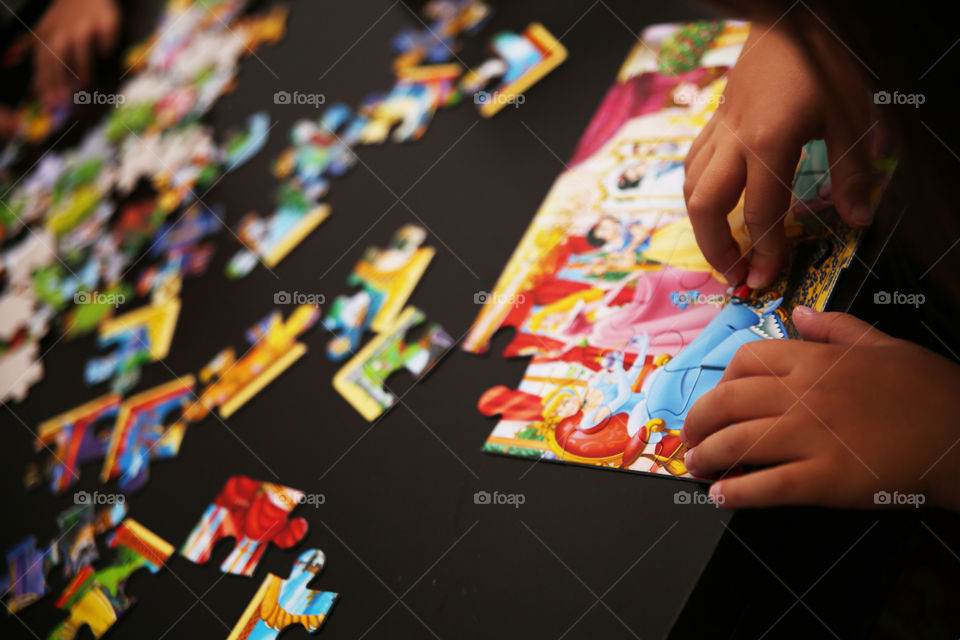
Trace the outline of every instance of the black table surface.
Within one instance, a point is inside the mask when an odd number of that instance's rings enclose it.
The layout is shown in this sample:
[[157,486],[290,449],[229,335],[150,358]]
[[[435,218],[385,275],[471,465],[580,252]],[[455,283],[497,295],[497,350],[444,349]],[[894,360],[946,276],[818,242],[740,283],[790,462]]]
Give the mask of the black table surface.
[[[494,384],[517,385],[526,362],[499,356],[510,336],[499,334],[486,357],[453,351],[383,419],[369,426],[331,387],[336,366],[321,353],[330,335],[319,325],[302,338],[311,351],[224,424],[212,417],[190,428],[177,458],[151,464],[149,484],[129,499],[130,515],[178,548],[229,475],[241,474],[325,495],[323,505],[299,507],[311,530],[295,550],[268,549],[253,578],[221,574],[218,568],[233,542],[221,542],[208,564],[196,565],[175,554],[160,573],[137,572],[126,589],[138,602],[110,631],[110,638],[225,638],[268,571],[284,577],[301,549],[318,546],[327,555],[327,566],[312,586],[342,595],[320,634],[325,638],[667,637],[773,636],[805,630],[816,637],[860,635],[869,628],[919,516],[789,509],[736,515],[708,506],[674,504],[679,481],[484,455],[480,447],[494,423],[476,412],[477,397]],[[260,266],[244,280],[227,280],[222,269],[238,243],[224,230],[207,274],[184,283],[183,306],[169,358],[145,367],[137,391],[199,370],[215,352],[229,345],[244,349],[244,330],[271,310],[276,291],[320,292],[328,299],[350,290],[345,279],[366,245],[383,245],[401,224],[425,225],[438,254],[410,301],[459,338],[476,315],[475,292],[490,289],[644,26],[712,15],[709,9],[686,2],[587,1],[581,2],[494,2],[496,13],[482,32],[466,40],[461,59],[480,63],[490,34],[539,21],[564,41],[570,59],[527,93],[526,103],[484,121],[469,103],[438,112],[423,139],[412,143],[360,147],[357,167],[330,187],[331,217],[271,272]],[[308,105],[273,105],[274,91],[310,91],[349,104],[392,85],[390,36],[414,24],[418,4],[372,0],[340,2],[293,1],[286,39],[243,60],[236,90],[219,101],[207,119],[220,131],[241,126],[249,112],[266,108],[277,123],[264,151],[202,198],[207,205],[222,203],[232,224],[249,210],[269,211],[277,182],[268,172],[294,120],[319,113]],[[44,341],[46,376],[25,402],[0,409],[4,443],[0,451],[0,478],[5,508],[0,549],[33,532],[41,541],[56,536],[55,514],[72,504],[72,490],[61,496],[21,489],[24,465],[33,459],[32,433],[39,422],[105,392],[83,385],[83,363],[97,352],[92,338],[58,342],[53,334]],[[43,637],[63,616],[52,604],[63,583],[57,568],[49,578],[53,594],[13,617],[0,615],[0,637]],[[481,490],[523,494],[521,507],[474,504],[474,493]],[[147,33],[160,2],[133,8],[132,31]],[[83,466],[76,490],[100,490],[98,462]],[[390,383],[402,393],[414,381],[400,373]],[[283,637],[306,637],[300,628]]]

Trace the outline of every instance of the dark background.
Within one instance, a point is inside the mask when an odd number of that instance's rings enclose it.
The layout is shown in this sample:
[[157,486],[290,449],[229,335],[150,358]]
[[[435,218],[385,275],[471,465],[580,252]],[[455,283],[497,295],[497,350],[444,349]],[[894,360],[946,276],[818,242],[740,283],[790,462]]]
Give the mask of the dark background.
[[[337,366],[323,356],[329,334],[319,325],[303,338],[310,352],[224,424],[212,416],[189,429],[178,458],[152,463],[148,485],[129,499],[130,515],[178,548],[229,475],[241,474],[325,495],[324,505],[299,507],[311,530],[296,550],[269,548],[253,579],[221,574],[218,566],[233,544],[223,540],[207,565],[194,565],[176,554],[159,574],[136,573],[126,589],[138,602],[110,631],[110,638],[225,638],[268,571],[285,577],[300,550],[317,546],[327,554],[327,567],[312,586],[342,595],[320,633],[324,638],[667,637],[763,636],[858,637],[872,632],[902,567],[928,563],[951,576],[957,571],[953,517],[929,512],[887,514],[788,509],[732,515],[712,507],[674,504],[675,492],[693,487],[674,480],[486,456],[479,450],[494,422],[476,412],[476,400],[487,387],[518,383],[526,362],[499,357],[510,336],[498,335],[487,357],[454,351],[381,420],[369,426],[330,385]],[[227,230],[215,238],[217,250],[207,274],[184,282],[183,307],[170,355],[163,363],[147,364],[135,392],[198,370],[228,344],[245,351],[244,330],[271,310],[276,291],[323,293],[328,300],[350,290],[344,281],[365,247],[385,244],[395,229],[412,221],[428,228],[437,256],[410,301],[459,339],[477,313],[473,294],[490,289],[644,26],[714,14],[692,3],[592,2],[494,2],[495,16],[458,54],[467,64],[479,64],[491,34],[540,21],[569,48],[569,60],[526,93],[526,103],[483,121],[470,103],[438,112],[423,139],[413,143],[360,147],[358,165],[330,188],[331,217],[271,273],[260,265],[242,281],[227,280],[222,269],[239,244]],[[236,90],[220,100],[208,118],[220,133],[241,126],[250,112],[266,108],[277,123],[266,148],[248,164],[222,180],[202,201],[223,204],[231,227],[247,210],[269,211],[277,183],[268,171],[295,119],[320,115],[309,106],[273,105],[274,91],[322,92],[328,101],[355,105],[366,95],[392,86],[390,39],[400,28],[419,25],[412,13],[420,4],[375,0],[334,3],[293,0],[286,39],[243,60]],[[62,496],[21,489],[24,466],[34,459],[31,434],[39,422],[106,392],[83,386],[83,363],[97,352],[92,338],[59,342],[55,330],[44,342],[46,376],[24,403],[0,409],[4,437],[0,460],[4,513],[0,549],[33,532],[41,542],[57,535],[55,515],[71,504],[74,490],[113,490],[98,483],[99,462],[82,467],[80,483]],[[63,583],[59,566],[50,574],[51,595],[13,617],[0,616],[0,637],[44,637],[63,616],[53,605]],[[161,2],[127,6],[130,38],[149,33]],[[473,503],[479,490],[524,494],[521,508]],[[844,282],[844,305],[860,290],[863,273]],[[25,72],[11,71],[5,92],[22,92]],[[400,373],[389,384],[401,395],[414,381]],[[106,88],[120,74],[107,72],[99,80]],[[283,637],[306,637],[303,628]]]

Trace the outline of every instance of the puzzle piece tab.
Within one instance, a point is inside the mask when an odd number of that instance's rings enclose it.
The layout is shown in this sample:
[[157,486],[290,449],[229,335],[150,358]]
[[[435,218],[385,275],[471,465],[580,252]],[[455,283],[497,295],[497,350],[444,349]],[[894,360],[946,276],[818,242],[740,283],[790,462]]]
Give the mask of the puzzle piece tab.
[[307,585],[322,571],[325,561],[325,554],[320,549],[309,549],[300,554],[287,579],[283,579],[273,574],[268,574],[229,636],[228,640],[273,640],[288,626],[301,625],[308,633],[315,633],[324,622],[337,598],[338,593],[310,590]]
[[287,517],[304,498],[304,494],[295,489],[242,476],[233,476],[227,480],[223,488],[206,510],[181,549],[181,554],[190,561],[200,564],[207,562],[217,541],[227,537],[235,538],[235,547],[221,565],[222,572],[251,577],[270,542],[285,550],[300,542],[307,533],[308,525],[305,519]]

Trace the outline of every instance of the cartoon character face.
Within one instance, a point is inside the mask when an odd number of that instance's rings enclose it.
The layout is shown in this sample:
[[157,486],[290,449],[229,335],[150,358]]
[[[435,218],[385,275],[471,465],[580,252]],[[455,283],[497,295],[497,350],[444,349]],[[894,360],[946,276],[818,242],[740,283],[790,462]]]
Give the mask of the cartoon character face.
[[592,228],[591,233],[593,237],[603,241],[605,243],[613,242],[619,238],[621,229],[621,225],[618,219],[612,216],[605,216]]

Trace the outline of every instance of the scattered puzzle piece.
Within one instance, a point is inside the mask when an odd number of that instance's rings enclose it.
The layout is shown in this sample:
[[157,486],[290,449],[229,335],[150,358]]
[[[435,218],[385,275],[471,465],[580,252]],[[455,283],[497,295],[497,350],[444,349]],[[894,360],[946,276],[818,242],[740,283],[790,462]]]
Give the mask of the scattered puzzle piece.
[[208,560],[214,546],[223,538],[232,537],[235,541],[234,549],[221,565],[222,572],[248,576],[252,576],[261,557],[270,543],[284,549],[290,548],[300,542],[306,534],[309,525],[304,518],[287,519],[290,513],[302,500],[305,495],[298,490],[241,476],[230,477],[215,499],[208,507],[182,547],[181,554],[190,561],[201,564]]
[[178,297],[165,297],[156,295],[151,304],[132,311],[103,323],[99,329],[98,344],[102,347],[115,346],[114,351],[110,355],[89,360],[85,370],[85,380],[89,386],[112,378],[112,388],[121,393],[131,388],[139,378],[139,369],[142,364],[161,360],[167,356],[179,315],[181,304]]
[[125,594],[124,587],[129,576],[139,569],[144,568],[155,574],[175,551],[171,545],[132,519],[125,519],[110,538],[109,545],[117,550],[113,563],[98,570],[86,567],[78,573],[63,592],[57,602],[58,608],[68,611],[69,617],[49,634],[49,640],[72,640],[83,626],[88,626],[94,637],[99,638],[134,604],[134,600]]
[[315,633],[325,620],[338,597],[338,593],[310,590],[307,585],[322,571],[325,561],[325,554],[320,549],[311,549],[301,553],[286,580],[272,574],[268,574],[229,636],[227,640],[273,640],[288,626],[301,625],[308,633]]
[[187,426],[185,420],[179,420],[171,425],[166,424],[170,413],[185,409],[194,397],[195,380],[192,374],[135,395],[123,402],[118,414],[101,474],[101,481],[106,482],[117,478],[119,489],[125,493],[131,493],[141,488],[148,479],[150,461],[177,456]]
[[380,333],[391,327],[417,285],[435,253],[433,247],[422,247],[427,234],[422,227],[407,224],[395,233],[387,249],[368,248],[348,279],[348,284],[361,287],[361,291],[351,296],[338,296],[331,305],[331,309],[323,321],[324,327],[337,335],[328,343],[327,354],[331,360],[341,360],[355,352],[368,328]]
[[117,526],[126,516],[127,510],[125,502],[120,501],[95,513],[92,504],[85,502],[71,506],[56,517],[60,533],[57,543],[63,561],[64,577],[69,578],[97,560],[98,556],[95,537]]
[[0,577],[0,596],[9,596],[5,605],[11,614],[18,612],[42,597],[48,592],[46,578],[52,567],[59,563],[59,554],[55,541],[42,549],[37,549],[35,536],[29,536],[6,551],[8,575]]
[[35,444],[35,450],[51,449],[46,468],[52,493],[59,493],[71,486],[79,479],[79,466],[84,463],[100,459],[105,455],[107,445],[108,431],[95,429],[97,424],[115,420],[121,404],[121,395],[110,393],[48,420],[39,425]]
[[469,35],[480,29],[491,14],[490,6],[476,0],[432,0],[424,6],[422,13],[431,22],[422,28],[403,30],[393,38],[393,48],[399,54],[394,63],[394,71],[398,73],[407,68],[417,66],[424,62],[432,64],[449,61],[459,51],[460,45],[456,39],[459,34]]
[[307,352],[307,347],[296,338],[313,326],[320,314],[315,306],[306,304],[296,308],[284,323],[280,312],[273,312],[248,331],[247,338],[253,347],[237,361],[233,348],[228,348],[218,353],[199,375],[200,382],[209,384],[201,393],[199,400],[186,410],[186,417],[190,422],[200,420],[217,407],[222,418],[229,417]]
[[429,324],[419,340],[409,343],[405,341],[406,333],[425,320],[425,314],[413,307],[408,307],[390,328],[378,335],[337,372],[333,380],[334,387],[367,421],[373,421],[397,402],[397,396],[385,388],[385,383],[390,376],[401,369],[406,369],[419,379],[425,376],[443,354],[453,346],[453,339],[436,323]]
[[[507,31],[496,34],[489,45],[496,56],[467,73],[461,80],[460,87],[464,93],[472,95],[482,116],[490,118],[505,106],[518,102],[518,97],[561,64],[568,57],[565,47],[540,23],[531,23],[520,35]],[[490,93],[483,90],[494,78],[500,77],[500,82]]]

